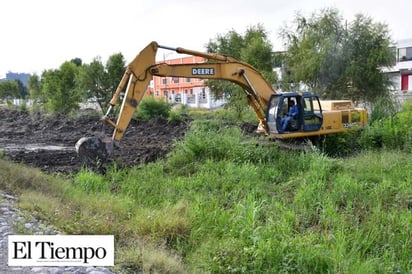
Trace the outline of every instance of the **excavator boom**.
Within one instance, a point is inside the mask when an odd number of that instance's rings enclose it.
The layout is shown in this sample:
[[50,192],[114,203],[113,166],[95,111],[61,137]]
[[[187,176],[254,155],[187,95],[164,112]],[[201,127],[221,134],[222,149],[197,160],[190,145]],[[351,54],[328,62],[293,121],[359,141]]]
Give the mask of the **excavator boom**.
[[[110,103],[111,107],[115,106],[120,95],[124,89],[127,81],[126,91],[121,107],[119,116],[116,123],[108,119],[108,115],[105,116],[104,121],[108,124],[114,127],[113,140],[119,141],[122,137],[127,127],[153,76],[186,77],[193,77],[207,79],[221,79],[231,81],[241,86],[245,91],[249,102],[256,112],[259,119],[264,123],[265,117],[265,112],[269,98],[275,92],[271,86],[257,70],[248,64],[223,55],[203,53],[182,48],[172,48],[158,45],[156,42],[152,42],[136,56],[136,57],[129,65]],[[164,63],[156,64],[155,59],[156,53],[158,48],[170,49],[180,53],[203,57],[214,62],[182,64],[170,64]],[[255,91],[259,89],[259,94]]]

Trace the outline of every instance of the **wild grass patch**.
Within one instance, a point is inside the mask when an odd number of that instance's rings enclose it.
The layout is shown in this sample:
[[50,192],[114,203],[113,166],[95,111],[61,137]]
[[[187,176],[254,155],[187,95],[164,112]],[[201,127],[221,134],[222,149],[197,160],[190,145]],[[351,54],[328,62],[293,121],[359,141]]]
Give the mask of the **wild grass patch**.
[[411,155],[403,150],[364,151],[344,158],[331,158],[318,151],[306,152],[291,152],[272,147],[257,146],[234,125],[216,121],[193,124],[184,141],[177,143],[173,151],[166,159],[124,170],[113,167],[103,175],[84,170],[69,179],[57,178],[0,159],[1,187],[20,196],[20,206],[69,234],[114,234],[116,239],[115,269],[121,273],[151,272],[157,273],[407,273],[411,271],[412,176]]

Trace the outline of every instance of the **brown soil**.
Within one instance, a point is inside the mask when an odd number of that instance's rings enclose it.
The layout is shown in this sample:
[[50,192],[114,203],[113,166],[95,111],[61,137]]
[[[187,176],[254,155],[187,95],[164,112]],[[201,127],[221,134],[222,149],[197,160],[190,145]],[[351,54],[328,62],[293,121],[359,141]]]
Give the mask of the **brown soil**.
[[[103,126],[97,115],[83,115],[77,118],[70,118],[60,115],[44,115],[39,113],[31,114],[21,111],[2,108],[0,112],[0,147],[6,158],[16,162],[21,162],[30,166],[37,167],[46,172],[59,172],[64,173],[77,172],[82,168],[83,164],[77,156],[74,146],[78,139],[82,137],[100,136],[102,132],[110,137],[112,130]],[[132,120],[120,144],[111,157],[110,162],[115,161],[119,167],[126,167],[138,164],[151,162],[163,157],[170,152],[175,141],[182,138],[190,122],[169,122],[165,119],[157,118],[146,122]]]

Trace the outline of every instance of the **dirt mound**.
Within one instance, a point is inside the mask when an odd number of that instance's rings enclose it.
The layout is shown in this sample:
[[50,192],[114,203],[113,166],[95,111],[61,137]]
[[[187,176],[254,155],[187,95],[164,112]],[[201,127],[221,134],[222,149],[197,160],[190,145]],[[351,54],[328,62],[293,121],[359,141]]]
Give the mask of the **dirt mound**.
[[[4,153],[5,157],[16,162],[22,162],[30,166],[36,167],[48,172],[76,172],[81,169],[83,164],[77,156],[74,146],[78,139],[85,136],[89,137],[104,134],[110,136],[112,132],[110,128],[103,126],[98,116],[89,114],[82,115],[77,118],[69,118],[59,114],[51,115],[46,115],[39,113],[30,114],[26,112],[4,108],[0,112],[0,148]],[[121,167],[154,161],[165,156],[170,151],[175,140],[182,138],[190,122],[169,122],[161,117],[145,122],[132,120],[121,142],[111,158]]]

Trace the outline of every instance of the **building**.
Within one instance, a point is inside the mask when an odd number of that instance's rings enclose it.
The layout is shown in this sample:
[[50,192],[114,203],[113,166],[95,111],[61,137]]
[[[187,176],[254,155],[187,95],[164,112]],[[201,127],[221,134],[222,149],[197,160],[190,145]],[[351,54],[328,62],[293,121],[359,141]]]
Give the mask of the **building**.
[[[152,81],[148,89],[148,93],[152,94],[155,97],[164,99],[174,104],[183,104],[191,107],[214,108],[221,106],[226,102],[222,99],[214,99],[209,89],[205,84],[205,79],[182,77],[166,77],[154,76]],[[162,61],[168,64],[178,64],[201,63],[205,62],[204,57],[194,56],[185,57],[167,60]]]
[[395,66],[390,69],[390,73],[392,73],[394,77],[395,89],[404,92],[412,91],[412,37],[411,39],[399,40],[396,45],[396,62]]
[[28,82],[31,75],[27,73],[19,73],[9,72],[7,73],[6,74],[6,78],[0,79],[0,83],[1,82],[7,81],[20,80],[22,84],[26,87],[28,86]]
[[409,100],[412,99],[412,38],[407,39],[398,40],[394,46],[395,58],[395,64],[393,67],[383,70],[392,76],[393,86],[393,93],[399,98],[400,102],[402,102],[407,99]]

